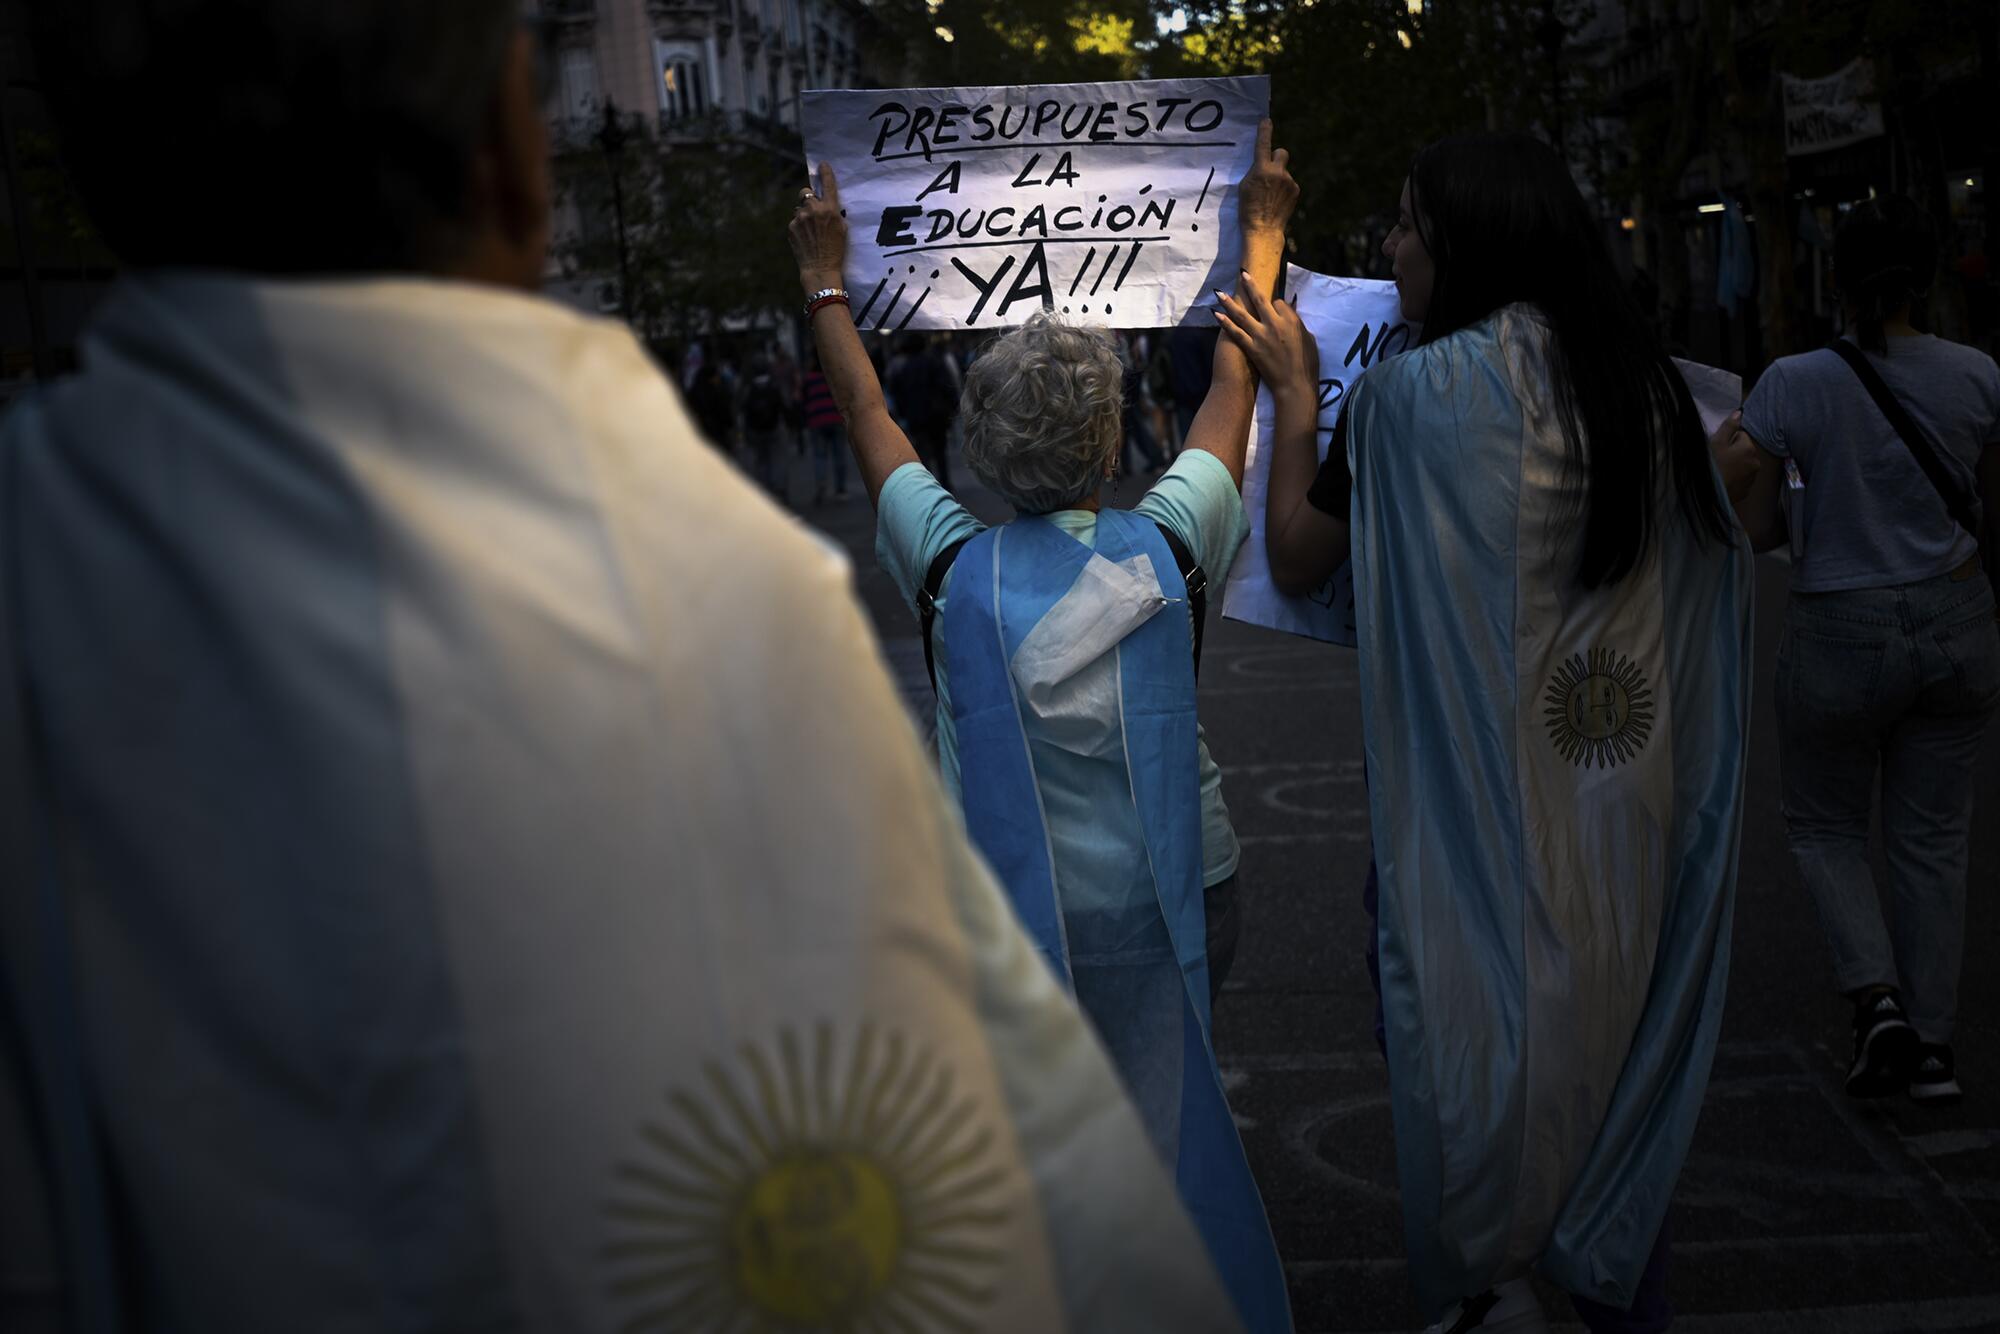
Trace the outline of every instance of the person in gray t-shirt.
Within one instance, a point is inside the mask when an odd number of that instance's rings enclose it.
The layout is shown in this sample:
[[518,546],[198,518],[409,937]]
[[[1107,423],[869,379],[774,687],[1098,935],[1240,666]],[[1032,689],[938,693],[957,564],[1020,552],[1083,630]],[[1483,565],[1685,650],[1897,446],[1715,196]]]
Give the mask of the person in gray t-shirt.
[[[1972,775],[1984,729],[2000,699],[2000,642],[1990,573],[2000,549],[1965,527],[1844,356],[1828,349],[1782,359],[1768,368],[1745,404],[1741,434],[1722,461],[1745,529],[1760,551],[1791,537],[1795,560],[1776,680],[1784,812],[1790,846],[1833,949],[1837,985],[1854,1005],[1855,1050],[1845,1088],[1859,1098],[1905,1091],[1921,1102],[1960,1096],[1950,1044],[1962,953]],[[1983,353],[1918,333],[1909,320],[1935,269],[1936,234],[1909,200],[1883,197],[1853,210],[1835,238],[1835,272],[1857,346],[1924,435],[1973,525],[2000,512],[2000,368]],[[1878,769],[1891,913],[1886,923],[1866,853]]]
[[[1742,426],[1766,453],[1794,462],[1804,482],[1797,511],[1804,538],[1790,581],[1794,593],[1815,593],[1916,583],[1954,570],[1979,553],[1978,543],[1953,518],[1916,460],[1875,407],[1852,369],[1830,348],[1775,361],[1763,374],[1745,405]],[[1956,484],[1974,498],[1980,459],[1986,448],[2000,444],[2000,366],[1976,349],[1913,332],[1888,338],[1882,351],[1863,351],[1906,410],[1938,447],[1941,460]]]

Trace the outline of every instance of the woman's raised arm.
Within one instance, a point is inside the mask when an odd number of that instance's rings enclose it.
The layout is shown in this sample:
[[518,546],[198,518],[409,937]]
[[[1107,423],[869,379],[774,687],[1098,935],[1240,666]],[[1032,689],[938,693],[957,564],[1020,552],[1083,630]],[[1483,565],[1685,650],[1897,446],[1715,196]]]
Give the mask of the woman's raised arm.
[[[913,446],[889,413],[880,384],[845,300],[824,302],[811,315],[811,325],[822,368],[847,427],[847,436],[872,505],[889,476],[904,464],[919,461]],[[842,289],[848,229],[841,209],[837,185],[831,165],[820,163],[817,189],[804,187],[788,230],[803,289],[808,296]]]

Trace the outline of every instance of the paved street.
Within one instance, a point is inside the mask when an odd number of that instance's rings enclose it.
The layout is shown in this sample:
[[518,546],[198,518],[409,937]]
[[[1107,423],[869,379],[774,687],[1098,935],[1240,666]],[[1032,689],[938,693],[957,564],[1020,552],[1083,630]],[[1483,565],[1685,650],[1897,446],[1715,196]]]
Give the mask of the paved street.
[[[1977,788],[1987,801],[1975,829],[1966,975],[1957,1048],[1966,1101],[1950,1111],[1851,1102],[1839,1091],[1849,1047],[1846,1006],[1836,998],[1816,921],[1790,866],[1777,806],[1777,766],[1769,693],[1787,571],[1767,559],[1759,585],[1756,712],[1728,1015],[1706,1109],[1674,1206],[1675,1263],[1669,1288],[1686,1334],[1881,1334],[2000,1329],[2000,929],[2000,741],[1990,736]],[[1301,1333],[1415,1329],[1404,1266],[1384,1069],[1372,1042],[1359,894],[1369,855],[1352,653],[1224,621],[1211,608],[1201,687],[1201,712],[1242,844],[1243,937],[1218,1013],[1216,1044],[1291,1280]],[[853,553],[858,587],[876,621],[886,654],[921,719],[931,704],[914,622],[873,560],[873,518],[857,487],[848,500],[803,512]],[[1545,1293],[1558,1329],[1580,1329],[1563,1300]],[[811,494],[802,460],[794,476],[794,496]],[[973,503],[989,519],[1006,515],[990,498]]]

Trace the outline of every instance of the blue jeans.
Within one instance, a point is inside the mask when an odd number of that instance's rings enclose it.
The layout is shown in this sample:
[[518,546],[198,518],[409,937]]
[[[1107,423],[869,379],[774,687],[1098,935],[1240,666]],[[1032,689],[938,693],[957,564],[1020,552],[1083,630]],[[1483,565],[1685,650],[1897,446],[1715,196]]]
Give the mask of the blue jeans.
[[[1951,1041],[1962,955],[1973,776],[1983,731],[2000,700],[2000,633],[1996,633],[1994,595],[1983,573],[1970,568],[1904,586],[1792,595],[1775,676],[1784,813],[1791,852],[1818,912],[1833,955],[1837,988],[1844,993],[1876,985],[1899,986],[1912,1024],[1925,1042]],[[1885,855],[1890,874],[1887,921],[1869,865],[1867,845],[1878,772]]]
[[809,427],[807,432],[811,442],[816,490],[825,491],[831,472],[836,490],[843,492],[847,489],[847,462],[848,454],[842,425]]

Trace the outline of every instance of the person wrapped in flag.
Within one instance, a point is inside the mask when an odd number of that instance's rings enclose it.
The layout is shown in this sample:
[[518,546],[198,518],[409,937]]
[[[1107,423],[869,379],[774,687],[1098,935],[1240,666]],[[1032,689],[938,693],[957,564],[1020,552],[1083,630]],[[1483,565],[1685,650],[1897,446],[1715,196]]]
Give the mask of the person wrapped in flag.
[[[1725,988],[1748,718],[1752,562],[1711,461],[1734,422],[1707,441],[1687,388],[1619,282],[1596,222],[1554,151],[1518,132],[1446,138],[1416,157],[1384,253],[1393,264],[1405,317],[1424,326],[1421,346],[1370,369],[1348,393],[1333,448],[1315,479],[1311,410],[1279,424],[1267,533],[1274,574],[1310,588],[1352,557],[1371,820],[1380,881],[1380,982],[1411,1277],[1424,1313],[1452,1331],[1546,1329],[1524,1277],[1534,1269],[1570,1294],[1590,1331],[1640,1334],[1665,1329],[1666,1209],[1690,1142],[1717,1039]],[[1227,305],[1224,333],[1248,344],[1255,313]]]
[[[940,764],[975,844],[994,867],[1053,974],[1072,990],[1110,1052],[1247,1328],[1258,1332],[1290,1329],[1289,1304],[1275,1245],[1223,1093],[1210,1037],[1211,1004],[1232,947],[1237,845],[1194,714],[1201,581],[1220,580],[1246,533],[1239,490],[1256,384],[1247,361],[1233,346],[1219,349],[1214,383],[1182,456],[1132,512],[1101,508],[1097,492],[1118,464],[1123,370],[1110,336],[1038,315],[993,343],[969,369],[963,400],[966,463],[1018,511],[1013,521],[988,529],[931,478],[887,412],[840,287],[847,233],[831,168],[821,165],[818,190],[803,190],[790,231],[816,340],[878,518],[877,555],[920,618],[936,691]],[[1262,123],[1253,168],[1239,186],[1248,290],[1274,283],[1296,188]]]
[[43,68],[91,214],[128,266],[83,339],[81,372],[15,403],[0,428],[0,1309],[0,1329],[687,1331],[1229,1331],[1232,1304],[1100,1043],[1041,961],[939,787],[854,596],[851,569],[716,454],[632,330],[540,297],[552,196],[533,41],[517,0],[258,4],[83,0],[47,7]]

